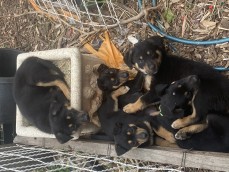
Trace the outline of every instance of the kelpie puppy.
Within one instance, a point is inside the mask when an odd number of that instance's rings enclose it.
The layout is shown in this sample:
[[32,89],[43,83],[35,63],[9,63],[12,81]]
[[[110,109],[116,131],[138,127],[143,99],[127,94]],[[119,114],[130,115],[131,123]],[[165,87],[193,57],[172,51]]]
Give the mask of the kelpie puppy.
[[201,80],[201,84],[199,86],[199,90],[196,94],[195,99],[193,102],[196,109],[195,113],[191,114],[191,118],[184,118],[173,123],[172,128],[178,129],[188,125],[194,123],[200,119],[198,118],[206,117],[207,114],[212,112],[223,113],[227,112],[229,107],[229,80],[225,77],[219,73],[210,66],[204,63],[194,61],[180,57],[166,54],[163,43],[163,39],[158,36],[154,36],[136,44],[135,44],[134,48],[127,53],[124,58],[125,63],[130,67],[134,67],[138,70],[145,74],[146,76],[151,77],[151,82],[150,91],[138,99],[135,103],[131,103],[125,106],[124,109],[125,112],[130,113],[135,112],[143,108],[148,104],[158,98],[155,93],[155,84],[168,84],[175,80],[178,80],[189,75],[198,75],[199,79]]
[[39,129],[45,132],[54,134],[60,143],[64,143],[71,139],[73,132],[78,130],[80,126],[89,120],[86,113],[77,111],[69,106],[70,92],[64,78],[64,75],[52,62],[35,57],[29,57],[23,62],[16,72],[13,88],[13,94],[17,105],[21,113],[25,118]]
[[140,114],[141,115],[134,114],[136,115],[129,115],[124,112],[121,110],[115,111],[115,103],[116,103],[114,99],[117,99],[117,97],[126,93],[129,91],[129,87],[123,86],[109,94],[108,92],[105,92],[102,105],[101,106],[98,111],[100,121],[102,130],[112,139],[114,139],[115,145],[115,149],[118,156],[123,154],[132,149],[141,146],[148,146],[152,144],[153,142],[152,132],[150,124],[144,119],[144,115]]
[[218,114],[208,114],[204,121],[185,127],[179,130],[173,129],[171,126],[172,123],[179,118],[187,117],[187,115],[195,111],[195,107],[190,106],[189,101],[191,101],[191,105],[195,94],[196,84],[197,80],[197,76],[190,76],[175,82],[179,84],[174,87],[174,83],[168,87],[164,85],[165,86],[159,86],[160,88],[159,90],[157,85],[156,88],[157,92],[161,97],[160,115],[151,117],[151,125],[154,131],[159,128],[163,128],[165,132],[156,134],[171,142],[171,140],[167,139],[167,135],[174,134],[177,140],[175,141],[178,146],[182,148],[198,150],[209,151],[229,152],[229,117]]
[[132,103],[136,101],[139,97],[143,95],[143,85],[144,77],[142,73],[140,72],[139,71],[133,80],[129,80],[129,74],[127,71],[121,70],[115,68],[111,68],[105,65],[106,64],[102,64],[97,68],[98,76],[99,76],[97,80],[98,87],[104,92],[109,92],[113,91],[117,89],[121,86],[126,86],[130,88],[130,89],[126,94],[122,95],[120,95],[116,101],[118,101],[118,105],[121,110],[125,105],[127,105],[128,103]]
[[[213,83],[218,81],[214,79],[213,80],[209,79],[204,79],[195,75],[190,76],[186,77],[174,82],[170,85],[169,89],[166,90],[166,94],[162,97],[161,104],[167,107],[173,112],[175,108],[180,108],[182,102],[185,104],[187,104],[188,99],[191,95],[192,99],[191,103],[192,109],[192,113],[186,117],[180,118],[176,120],[172,123],[172,127],[176,129],[182,128],[194,123],[202,121],[206,121],[206,117],[208,113],[218,113],[225,116],[229,117],[228,108],[229,110],[229,96],[228,91],[225,87],[229,88],[229,80],[225,79],[223,84],[223,82],[219,80],[219,83]],[[186,98],[186,101],[182,100]],[[181,129],[181,131],[185,129]]]

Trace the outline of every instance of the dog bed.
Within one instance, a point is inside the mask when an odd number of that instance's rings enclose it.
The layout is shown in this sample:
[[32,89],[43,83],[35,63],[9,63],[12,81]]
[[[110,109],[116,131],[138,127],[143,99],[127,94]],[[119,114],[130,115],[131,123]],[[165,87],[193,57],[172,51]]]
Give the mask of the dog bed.
[[[78,110],[82,110],[89,111],[91,106],[90,101],[91,96],[85,95],[83,97],[83,93],[88,92],[84,90],[91,87],[90,85],[91,78],[90,80],[91,75],[88,74],[88,69],[93,68],[94,65],[102,63],[102,61],[97,58],[86,55],[81,55],[78,48],[63,48],[62,49],[58,49],[43,51],[32,52],[19,54],[17,58],[17,69],[25,59],[31,56],[36,56],[48,60],[53,61],[54,64],[58,66],[65,75],[65,78],[70,88],[71,92],[71,106]],[[35,127],[30,124],[21,114],[17,107],[16,114],[16,131],[17,135],[21,136],[32,137],[55,138],[54,134],[48,134],[41,131]],[[74,138],[77,139],[80,135],[84,135],[94,133],[95,133],[100,129],[92,123],[90,123],[83,127],[79,133],[75,133]]]

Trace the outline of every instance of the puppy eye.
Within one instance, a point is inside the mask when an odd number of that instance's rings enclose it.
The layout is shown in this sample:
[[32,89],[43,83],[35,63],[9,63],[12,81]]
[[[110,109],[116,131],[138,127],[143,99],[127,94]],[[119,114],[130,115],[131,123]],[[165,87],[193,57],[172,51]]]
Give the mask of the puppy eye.
[[144,56],[140,56],[139,59],[139,63],[143,63],[144,62],[143,57]]
[[133,127],[127,129],[127,135],[130,135],[134,133],[136,131],[132,128]]
[[192,97],[192,93],[189,91],[188,91],[184,93],[185,97],[187,98],[191,98]]
[[112,78],[111,77],[111,81],[114,81],[116,79]]

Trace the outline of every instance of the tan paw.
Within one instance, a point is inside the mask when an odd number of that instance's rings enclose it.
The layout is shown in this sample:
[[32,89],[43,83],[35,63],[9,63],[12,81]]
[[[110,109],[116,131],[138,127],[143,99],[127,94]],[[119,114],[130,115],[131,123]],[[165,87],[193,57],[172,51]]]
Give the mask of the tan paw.
[[188,138],[190,138],[190,137],[187,132],[182,132],[184,131],[180,130],[175,134],[175,138],[179,140],[184,140]]
[[129,90],[130,88],[127,86],[123,86],[118,89],[120,94],[121,95],[126,94]]
[[175,120],[172,124],[171,127],[175,129],[179,129],[184,127],[184,124],[183,124],[181,119],[179,119]]
[[141,109],[141,107],[139,107],[135,104],[137,103],[131,103],[127,105],[123,108],[123,110],[124,112],[129,113],[133,113]]

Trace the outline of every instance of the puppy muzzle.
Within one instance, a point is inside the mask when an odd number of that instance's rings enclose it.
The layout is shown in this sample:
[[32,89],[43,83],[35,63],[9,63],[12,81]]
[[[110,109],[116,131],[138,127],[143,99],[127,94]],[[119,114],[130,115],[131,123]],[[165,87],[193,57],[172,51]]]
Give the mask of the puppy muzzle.
[[79,112],[79,113],[78,117],[81,123],[86,123],[90,121],[90,119],[89,115],[85,112]]

